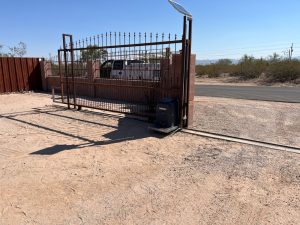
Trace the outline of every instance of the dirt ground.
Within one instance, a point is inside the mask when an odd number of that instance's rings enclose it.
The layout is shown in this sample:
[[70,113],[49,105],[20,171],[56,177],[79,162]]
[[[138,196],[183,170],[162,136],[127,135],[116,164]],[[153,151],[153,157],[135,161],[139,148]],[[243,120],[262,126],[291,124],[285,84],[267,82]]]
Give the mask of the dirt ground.
[[[300,224],[300,155],[297,154],[204,138],[181,133],[166,137],[151,133],[147,128],[149,124],[121,116],[92,111],[72,111],[51,103],[50,96],[45,94],[14,94],[0,96],[0,225],[31,224],[51,225],[56,224],[209,224]],[[226,103],[216,101],[219,106]]]
[[193,128],[198,130],[221,134],[261,141],[277,144],[300,148],[300,104],[284,103],[246,100],[204,97],[196,97],[195,104],[195,118]]

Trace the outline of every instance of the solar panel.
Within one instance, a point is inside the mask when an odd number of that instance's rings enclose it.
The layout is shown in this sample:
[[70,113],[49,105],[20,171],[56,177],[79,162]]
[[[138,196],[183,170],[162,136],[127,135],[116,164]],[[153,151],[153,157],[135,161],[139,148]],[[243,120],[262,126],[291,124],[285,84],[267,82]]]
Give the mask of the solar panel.
[[192,18],[191,12],[190,14],[183,6],[182,6],[178,3],[177,3],[172,0],[168,0],[171,5],[179,12],[184,15],[190,18]]

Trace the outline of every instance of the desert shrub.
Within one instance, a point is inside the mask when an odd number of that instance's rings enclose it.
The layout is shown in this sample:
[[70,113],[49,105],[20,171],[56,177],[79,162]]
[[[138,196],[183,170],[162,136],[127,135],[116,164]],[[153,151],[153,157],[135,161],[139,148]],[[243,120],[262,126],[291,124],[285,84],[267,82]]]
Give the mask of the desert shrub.
[[258,78],[266,69],[268,65],[268,63],[266,60],[262,59],[255,59],[254,57],[245,55],[239,62],[236,66],[239,67],[236,71],[236,72],[231,74],[231,75],[240,77],[240,78],[245,80],[250,79]]
[[268,68],[266,72],[266,78],[268,82],[291,82],[300,78],[300,62],[296,60],[280,60],[282,61],[277,61],[270,63]]
[[207,65],[197,65],[196,70],[196,72],[198,76],[202,76],[206,75],[209,77],[218,77],[223,74],[230,74],[236,71],[236,65],[233,65],[231,60],[229,59],[220,59],[219,61],[213,64]]
[[223,74],[227,74],[233,76],[235,76],[242,80],[246,80],[251,79],[260,78],[260,79],[270,83],[275,82],[299,82],[300,78],[300,60],[291,60],[280,57],[278,54],[275,53],[266,59],[257,59],[251,56],[246,55],[240,60],[238,64],[233,64],[230,60],[226,59],[222,59],[217,62],[213,64],[207,65],[197,65],[196,70],[198,76],[218,77]]

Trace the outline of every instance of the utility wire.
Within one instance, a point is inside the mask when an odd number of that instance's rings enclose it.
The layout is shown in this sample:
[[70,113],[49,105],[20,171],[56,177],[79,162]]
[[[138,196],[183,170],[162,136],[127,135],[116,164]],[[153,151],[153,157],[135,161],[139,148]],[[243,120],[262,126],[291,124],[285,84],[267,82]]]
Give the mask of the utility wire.
[[[209,54],[219,54],[221,52],[227,51],[232,53],[232,51],[235,51],[239,53],[242,51],[236,51],[239,50],[248,50],[252,51],[250,52],[258,51],[262,51],[266,50],[264,51],[273,50],[283,50],[288,48],[288,45],[283,45],[285,46],[281,45],[283,46],[275,46],[271,48],[271,46],[268,47],[270,48],[258,48],[256,47],[252,50],[250,50],[251,48],[252,47],[244,48],[240,48],[230,49],[224,50],[226,49],[220,49],[218,52],[214,51],[202,51]],[[300,47],[295,47],[293,46],[294,51],[296,49],[300,49]]]
[[[244,51],[231,52],[225,53],[220,53],[222,52],[216,53],[218,52],[213,53],[202,51],[200,51],[201,56],[202,55],[209,56],[218,56],[235,55],[243,55],[247,54],[260,53],[273,54],[274,52],[279,53],[287,52],[288,51],[282,48],[269,48],[267,49],[259,49]],[[300,47],[293,47],[293,53],[300,51]]]

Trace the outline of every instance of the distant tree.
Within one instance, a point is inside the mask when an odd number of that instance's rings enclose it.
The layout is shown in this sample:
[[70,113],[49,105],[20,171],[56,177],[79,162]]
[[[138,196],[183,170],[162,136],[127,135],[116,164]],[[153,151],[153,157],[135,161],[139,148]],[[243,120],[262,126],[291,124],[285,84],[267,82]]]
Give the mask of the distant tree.
[[8,54],[9,56],[14,57],[22,57],[26,55],[27,51],[27,47],[25,43],[23,42],[19,42],[17,46],[11,47],[9,47],[9,51],[10,51]]
[[238,66],[240,66],[240,72],[236,73],[239,74],[237,75],[244,79],[250,79],[257,78],[265,71],[267,66],[267,62],[266,61],[261,59],[257,59],[252,56],[246,55],[244,55],[239,62]]
[[219,60],[218,60],[216,64],[221,65],[227,66],[228,65],[232,65],[232,61],[229,59],[221,59]]
[[87,50],[81,50],[81,60],[85,61],[90,60],[94,60],[99,59],[101,61],[105,61],[107,59],[108,55],[108,54],[107,50],[93,48],[98,46],[92,45],[89,46],[87,46]]

